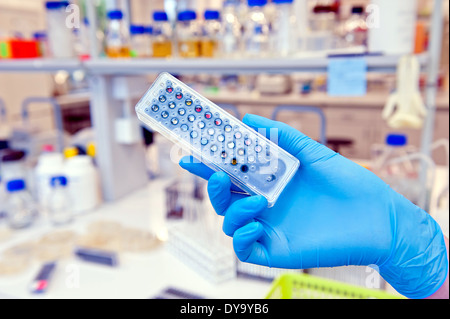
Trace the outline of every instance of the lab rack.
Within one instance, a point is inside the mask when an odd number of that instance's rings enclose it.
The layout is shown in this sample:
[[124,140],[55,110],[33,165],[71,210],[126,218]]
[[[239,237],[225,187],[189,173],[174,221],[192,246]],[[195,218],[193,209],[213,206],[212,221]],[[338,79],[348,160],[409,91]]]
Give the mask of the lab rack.
[[280,276],[274,281],[270,290],[265,299],[405,299],[404,297],[395,295],[379,290],[370,289],[359,286],[351,285],[328,279],[313,276],[305,274],[291,273],[285,273]]
[[[111,60],[99,58],[99,49],[93,44],[90,54],[92,58],[88,61],[41,59],[19,60],[4,60],[0,62],[0,72],[47,72],[84,70],[89,76],[90,90],[97,93],[91,96],[91,114],[96,136],[99,137],[97,154],[97,161],[101,174],[102,190],[106,201],[114,201],[146,184],[145,174],[140,173],[145,169],[143,147],[138,143],[131,145],[122,145],[114,140],[114,120],[121,116],[124,104],[129,103],[130,99],[139,97],[137,93],[130,90],[119,98],[113,94],[122,80],[151,73],[170,72],[182,73],[237,74],[249,74],[272,73],[284,74],[296,72],[326,72],[329,60],[329,56],[282,59],[273,58],[261,59],[173,59]],[[425,94],[425,102],[428,112],[422,134],[421,152],[425,155],[430,155],[433,136],[433,124],[435,119],[437,87],[443,23],[442,0],[435,0],[432,14],[429,53],[418,56],[423,71],[427,72],[427,82]],[[394,73],[400,56],[391,55],[385,56],[365,56],[369,72]],[[91,43],[95,43],[97,21],[93,1],[87,1],[86,7],[88,18],[92,25],[90,35]],[[425,169],[423,169],[422,179],[425,180]]]
[[218,226],[215,222],[218,218],[215,213],[209,211],[205,197],[205,182],[195,177],[193,180],[177,180],[166,188],[167,215],[182,215],[182,220],[168,227],[169,238],[167,244],[168,250],[181,261],[205,279],[216,284],[232,279],[236,277],[236,266],[233,249],[230,241],[222,234],[218,234],[215,230]]

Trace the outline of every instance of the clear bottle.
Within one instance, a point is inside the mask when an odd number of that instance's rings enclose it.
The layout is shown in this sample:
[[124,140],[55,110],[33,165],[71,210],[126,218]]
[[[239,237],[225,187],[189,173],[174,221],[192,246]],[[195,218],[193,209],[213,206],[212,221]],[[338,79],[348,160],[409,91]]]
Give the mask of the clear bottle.
[[267,3],[267,0],[248,0],[248,5],[250,8],[247,20],[245,24],[244,39],[245,47],[247,55],[253,57],[261,57],[269,53],[269,39],[270,27],[265,15],[264,11],[264,7]]
[[67,17],[66,8],[69,4],[69,1],[47,1],[45,4],[46,8],[47,24],[47,34],[51,56],[55,58],[72,58],[75,54],[73,44],[74,43],[73,38],[72,29],[66,26],[66,21]]
[[152,49],[153,57],[160,58],[166,58],[172,56],[172,36],[173,32],[172,27],[168,19],[166,12],[162,11],[155,11],[153,14],[153,26]]
[[140,25],[131,25],[130,27],[131,49],[131,56],[141,58],[146,57],[146,56],[148,49],[146,39],[145,30],[144,26]]
[[407,136],[402,134],[389,134],[386,138],[385,145],[380,149],[373,151],[372,158],[372,170],[387,183],[392,186],[405,179],[416,174],[414,165],[408,162],[394,165],[391,164],[392,160],[398,158],[402,158],[408,155],[410,152],[407,145]]
[[85,17],[80,25],[80,29],[74,28],[73,32],[74,32],[75,37],[75,51],[79,58],[83,60],[89,59],[90,55],[90,45],[91,47],[89,36],[89,22],[87,18]]
[[68,190],[67,186],[68,184],[67,178],[64,176],[56,176],[51,179],[50,185],[52,189],[48,197],[48,208],[49,218],[51,222],[55,225],[61,225],[69,223],[73,220],[72,204]]
[[306,46],[308,51],[317,51],[328,50],[336,47],[337,38],[335,34],[337,27],[336,22],[337,16],[335,11],[333,7],[329,5],[316,5],[313,9],[310,15],[309,24],[311,31],[312,31],[308,38]]
[[25,152],[19,150],[7,149],[1,150],[0,159],[1,164],[0,169],[1,169],[0,174],[5,185],[6,185],[8,181],[18,179],[23,179],[25,180],[28,176],[25,160]]
[[345,47],[358,46],[367,46],[367,42],[368,30],[366,22],[365,14],[363,6],[353,6],[352,9],[352,13],[350,17],[343,23],[342,30],[342,34]]
[[145,45],[146,47],[145,52],[145,56],[148,57],[152,57],[153,55],[153,26],[149,25],[145,26],[144,27]]
[[213,10],[205,10],[204,17],[205,21],[203,25],[203,32],[201,40],[201,57],[207,57],[211,58],[217,56],[218,52],[218,46],[220,35],[221,28],[220,15],[219,11]]
[[388,184],[396,191],[404,196],[417,205],[422,204],[421,194],[428,192],[427,188],[429,185],[422,184],[419,178],[420,168],[420,162],[425,163],[430,168],[426,162],[422,162],[424,157],[422,153],[419,160],[417,160],[418,156],[415,148],[408,145],[407,136],[402,134],[387,134],[385,145],[380,149],[378,149],[376,154],[372,154],[372,171],[376,174]]
[[106,55],[111,58],[125,58],[130,57],[130,47],[129,34],[126,29],[123,22],[123,15],[122,11],[118,10],[109,11],[107,15],[109,20],[106,35]]
[[238,19],[236,7],[236,2],[234,1],[227,0],[224,4],[222,15],[222,26],[221,37],[220,50],[224,56],[229,58],[234,57],[238,57],[242,49],[242,26]]
[[25,181],[22,179],[15,179],[17,180],[12,180],[7,183],[7,189],[8,195],[6,207],[6,211],[8,223],[10,228],[15,229],[19,229],[26,228],[32,225],[37,214],[37,207],[31,195],[27,190]]
[[187,10],[179,12],[178,17],[177,30],[178,52],[180,57],[187,58],[196,58],[200,56],[200,33],[199,26],[196,20],[197,16],[195,11],[190,10]]
[[297,36],[299,32],[297,25],[296,17],[294,11],[293,4],[294,0],[273,0],[273,2],[276,6],[276,14],[275,20],[273,24],[273,38],[275,55],[283,57],[293,55],[297,50],[297,45],[298,41]]

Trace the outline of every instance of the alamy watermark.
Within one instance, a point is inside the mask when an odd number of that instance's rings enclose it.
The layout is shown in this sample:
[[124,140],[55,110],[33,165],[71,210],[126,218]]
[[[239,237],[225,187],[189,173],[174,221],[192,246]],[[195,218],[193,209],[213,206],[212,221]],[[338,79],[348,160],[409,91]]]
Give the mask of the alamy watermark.
[[371,289],[380,289],[381,287],[382,282],[381,277],[379,274],[379,269],[377,265],[371,264],[373,265],[370,265],[365,268],[365,272],[368,274],[365,279],[365,287]]
[[80,268],[78,265],[72,264],[68,264],[65,269],[65,271],[67,275],[65,279],[65,284],[66,288],[71,289],[75,289],[80,288]]
[[[81,11],[79,6],[75,4],[69,4],[65,9],[66,13],[68,13],[65,23],[67,28],[76,29],[80,28],[81,22]],[[366,17],[365,21],[368,29],[379,28],[380,26],[380,10],[378,5],[374,4],[368,4],[365,11],[366,13]]]
[[79,29],[81,24],[81,19],[80,8],[78,5],[74,4],[70,4],[65,8],[65,12],[68,13],[65,20],[65,24],[67,28],[72,29]]

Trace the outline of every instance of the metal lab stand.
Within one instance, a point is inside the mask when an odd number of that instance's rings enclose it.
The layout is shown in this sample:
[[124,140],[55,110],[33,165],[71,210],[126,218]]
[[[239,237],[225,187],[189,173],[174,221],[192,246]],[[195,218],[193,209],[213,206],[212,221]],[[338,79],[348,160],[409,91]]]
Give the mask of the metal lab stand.
[[117,77],[111,76],[93,75],[90,79],[91,100],[90,104],[91,116],[96,138],[96,160],[100,171],[102,184],[102,190],[105,201],[114,201],[144,186],[148,183],[145,161],[145,149],[142,141],[138,141],[132,144],[127,144],[119,143],[116,139],[116,120],[123,116],[124,105],[128,100],[122,100],[116,97],[114,91],[118,84],[115,85]]
[[7,113],[6,106],[3,100],[3,99],[0,98],[0,122],[2,121],[6,121],[6,117]]
[[21,112],[22,120],[26,123],[29,119],[29,109],[31,104],[49,104],[52,106],[55,125],[58,134],[57,138],[57,142],[58,146],[57,151],[62,153],[64,149],[64,135],[62,114],[60,106],[54,98],[40,97],[30,97],[25,99],[22,103],[21,108]]

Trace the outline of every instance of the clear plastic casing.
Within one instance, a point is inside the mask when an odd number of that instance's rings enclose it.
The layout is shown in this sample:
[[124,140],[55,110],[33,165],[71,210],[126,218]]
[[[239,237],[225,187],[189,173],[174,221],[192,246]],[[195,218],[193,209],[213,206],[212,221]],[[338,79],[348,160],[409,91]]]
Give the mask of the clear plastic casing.
[[260,132],[271,137],[271,140],[246,125],[169,74],[162,72],[136,106],[137,117],[150,128],[162,134],[185,150],[191,152],[193,156],[215,171],[222,171],[228,174],[235,185],[252,195],[256,194],[264,196],[268,201],[269,207],[273,206],[283,190],[296,172],[300,164],[297,159],[273,142],[277,137],[277,131]]

